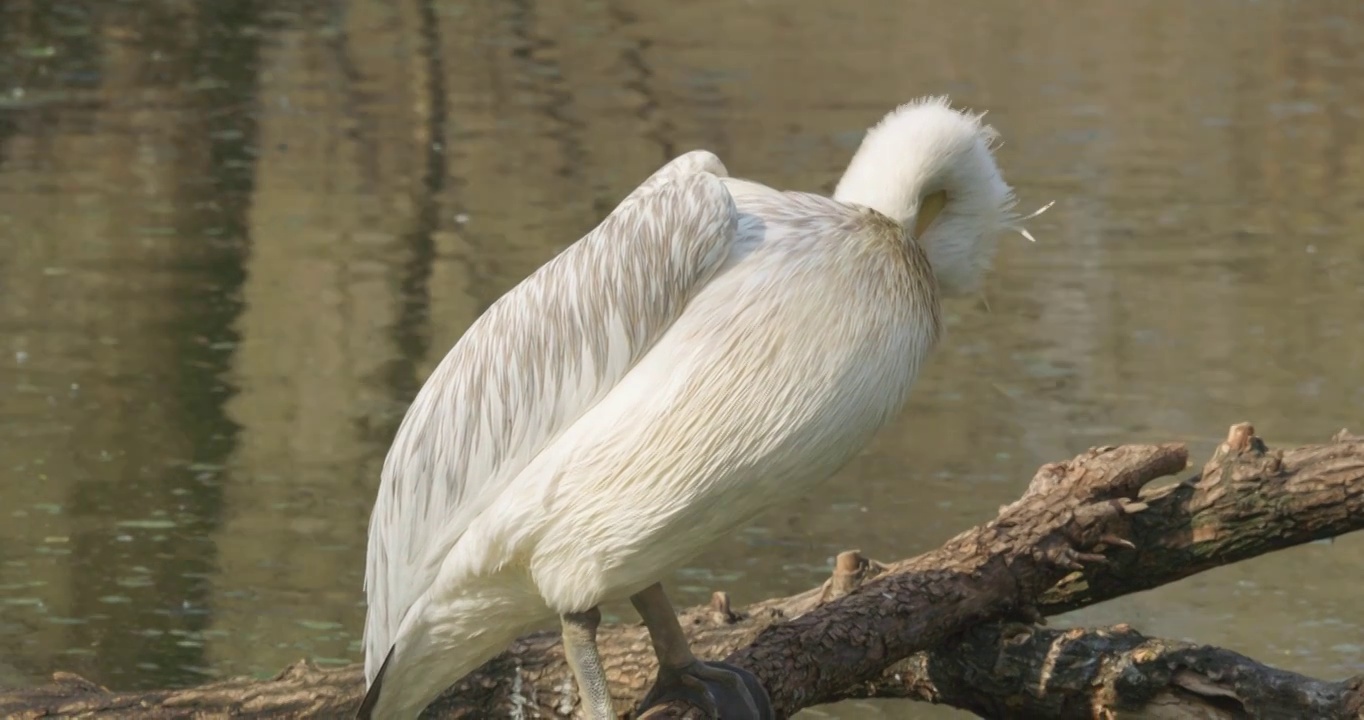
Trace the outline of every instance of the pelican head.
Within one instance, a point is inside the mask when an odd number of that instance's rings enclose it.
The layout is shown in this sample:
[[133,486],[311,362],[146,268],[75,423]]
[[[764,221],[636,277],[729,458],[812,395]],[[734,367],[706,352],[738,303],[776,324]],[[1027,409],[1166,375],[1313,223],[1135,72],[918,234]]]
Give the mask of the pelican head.
[[890,112],[868,132],[835,191],[834,199],[867,206],[903,224],[915,241],[925,250],[943,295],[961,295],[973,292],[990,263],[999,231],[1013,229],[1031,237],[1016,224],[1019,218],[1011,212],[1016,202],[1012,188],[1002,178],[991,151],[998,136],[995,130],[981,121],[982,116],[953,110],[944,96],[911,101]]

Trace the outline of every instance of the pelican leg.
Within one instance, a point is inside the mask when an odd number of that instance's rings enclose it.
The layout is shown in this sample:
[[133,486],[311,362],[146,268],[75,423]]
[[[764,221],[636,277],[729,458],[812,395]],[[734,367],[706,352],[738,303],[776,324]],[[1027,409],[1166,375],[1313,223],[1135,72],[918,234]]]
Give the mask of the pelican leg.
[[673,700],[685,700],[711,712],[722,720],[771,720],[774,716],[766,690],[753,674],[729,663],[700,661],[692,654],[676,614],[661,585],[657,583],[630,597],[631,601],[647,626],[659,663],[658,678],[640,706],[639,715],[643,716],[648,708]]
[[601,618],[600,609],[593,607],[587,611],[579,613],[566,613],[561,616],[562,632],[565,656],[577,683],[584,716],[587,720],[616,720],[616,715],[609,692],[596,641],[596,634]]

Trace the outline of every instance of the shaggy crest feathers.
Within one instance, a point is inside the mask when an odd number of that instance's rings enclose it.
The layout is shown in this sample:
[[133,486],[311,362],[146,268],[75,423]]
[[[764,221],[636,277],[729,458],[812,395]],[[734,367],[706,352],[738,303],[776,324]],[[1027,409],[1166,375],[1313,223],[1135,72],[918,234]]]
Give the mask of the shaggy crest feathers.
[[892,111],[869,130],[834,193],[836,200],[868,206],[911,228],[925,198],[938,191],[946,191],[946,206],[917,240],[927,253],[942,292],[949,295],[962,295],[975,289],[993,257],[998,231],[1013,229],[1032,239],[1017,223],[1022,220],[1011,211],[1017,202],[1012,189],[1003,179],[992,155],[999,134],[976,114],[952,110],[946,97],[932,97],[909,102]]

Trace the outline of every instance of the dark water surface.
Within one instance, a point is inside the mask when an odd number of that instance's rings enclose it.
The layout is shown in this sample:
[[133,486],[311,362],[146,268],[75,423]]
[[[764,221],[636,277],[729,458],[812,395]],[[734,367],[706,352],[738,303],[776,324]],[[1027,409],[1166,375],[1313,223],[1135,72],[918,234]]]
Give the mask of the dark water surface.
[[[824,489],[768,514],[673,578],[679,600],[697,603],[722,588],[742,602],[803,589],[823,579],[835,552],[854,546],[885,560],[927,550],[1016,497],[1038,465],[1102,443],[1187,440],[1200,464],[1230,423],[1250,419],[1273,446],[1315,442],[1364,419],[1364,4],[1350,1],[1063,2],[531,2],[526,0],[126,1],[6,0],[0,7],[0,636],[0,685],[33,682],[60,668],[124,689],[191,684],[212,676],[272,673],[303,655],[338,664],[360,658],[364,534],[382,457],[408,401],[451,343],[495,298],[598,221],[636,183],[672,156],[698,146],[718,152],[733,173],[791,189],[830,190],[867,126],[900,101],[931,92],[983,110],[1006,139],[999,160],[1026,208],[1059,201],[1031,224],[1039,243],[1007,238],[983,298],[951,305],[948,335],[902,420]],[[1250,561],[1081,613],[1073,622],[1129,622],[1146,632],[1224,645],[1287,668],[1331,678],[1364,672],[1364,535]],[[950,711],[888,703],[828,708],[836,717],[959,717]]]

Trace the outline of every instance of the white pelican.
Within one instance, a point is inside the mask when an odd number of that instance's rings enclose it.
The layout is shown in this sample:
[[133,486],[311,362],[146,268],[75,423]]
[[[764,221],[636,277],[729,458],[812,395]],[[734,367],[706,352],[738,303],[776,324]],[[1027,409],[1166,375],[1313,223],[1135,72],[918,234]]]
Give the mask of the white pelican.
[[639,186],[599,226],[500,298],[467,330],[417,394],[388,453],[369,531],[365,660],[368,689],[360,717],[414,718],[445,689],[492,657],[531,626],[557,616],[584,713],[593,720],[616,718],[595,642],[600,602],[629,597],[649,629],[661,669],[645,705],[682,696],[729,718],[770,717],[768,697],[752,675],[694,658],[659,580],[717,537],[835,473],[901,410],[916,374],[940,334],[939,295],[970,292],[989,265],[998,231],[1018,228],[1013,195],[990,152],[996,133],[977,116],[953,111],[942,97],[902,105],[869,131],[831,199],[735,179],[714,154],[697,150],[674,159]]

